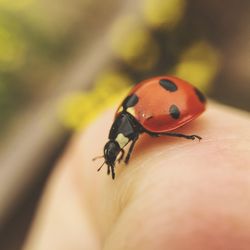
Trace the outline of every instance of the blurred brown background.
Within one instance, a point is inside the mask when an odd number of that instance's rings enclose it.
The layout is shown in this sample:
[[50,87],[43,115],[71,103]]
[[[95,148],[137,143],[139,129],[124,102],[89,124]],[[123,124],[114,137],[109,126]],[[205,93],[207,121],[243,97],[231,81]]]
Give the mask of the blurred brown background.
[[188,0],[141,0],[137,1],[107,0],[103,1],[89,0],[24,0],[16,1],[0,0],[0,132],[1,137],[0,146],[0,249],[20,249],[24,240],[46,180],[57,158],[62,152],[72,132],[81,129],[94,119],[101,111],[119,101],[129,87],[144,78],[162,74],[173,74],[183,78],[202,89],[210,97],[223,103],[249,111],[250,105],[250,2],[246,0],[239,1],[233,0],[210,1]]

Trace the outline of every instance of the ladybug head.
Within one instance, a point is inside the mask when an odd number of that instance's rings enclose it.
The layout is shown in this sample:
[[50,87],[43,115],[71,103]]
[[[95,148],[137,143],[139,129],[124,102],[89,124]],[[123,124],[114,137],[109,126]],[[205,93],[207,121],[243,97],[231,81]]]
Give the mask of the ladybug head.
[[117,141],[109,140],[104,147],[104,155],[100,156],[98,156],[92,159],[93,161],[100,158],[104,158],[105,159],[101,166],[99,167],[97,171],[100,171],[105,164],[107,164],[108,168],[108,174],[110,174],[110,169],[111,171],[113,180],[115,177],[114,169],[115,165],[115,162],[117,158],[117,155],[120,153],[121,149]]
[[104,147],[104,153],[105,163],[110,166],[114,166],[117,156],[121,150],[121,149],[117,141],[115,141],[109,140]]

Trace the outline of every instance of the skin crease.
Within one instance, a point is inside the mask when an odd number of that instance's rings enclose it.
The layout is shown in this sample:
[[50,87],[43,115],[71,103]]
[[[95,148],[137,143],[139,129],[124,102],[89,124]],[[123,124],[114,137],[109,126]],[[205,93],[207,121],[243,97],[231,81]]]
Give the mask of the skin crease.
[[202,142],[169,137],[151,138],[146,135],[141,137],[136,145],[128,166],[121,165],[116,167],[116,177],[114,181],[107,175],[105,165],[100,173],[95,171],[103,160],[92,162],[91,158],[101,154],[113,119],[113,111],[109,111],[102,115],[98,120],[82,133],[75,135],[67,150],[61,158],[48,182],[34,222],[24,248],[28,250],[52,249],[121,250],[148,249],[191,250],[242,250],[249,249],[250,241],[250,120],[249,114],[216,104],[209,104],[207,111],[199,118],[176,131],[188,134],[196,134],[203,137]]

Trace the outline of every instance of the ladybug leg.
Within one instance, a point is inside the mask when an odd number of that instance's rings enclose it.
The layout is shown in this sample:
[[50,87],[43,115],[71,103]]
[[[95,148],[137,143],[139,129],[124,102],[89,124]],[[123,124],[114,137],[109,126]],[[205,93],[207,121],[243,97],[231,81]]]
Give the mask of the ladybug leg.
[[120,163],[124,156],[124,152],[125,153],[124,149],[121,149],[121,156],[117,159],[118,163]]
[[115,179],[115,175],[114,166],[111,165],[110,167],[111,169],[112,179]]
[[107,175],[110,175],[110,171],[112,175],[112,179],[115,179],[115,175],[114,166],[110,165],[108,165],[107,171]]
[[108,164],[107,169],[107,175],[111,174],[110,173],[110,166]]
[[151,132],[148,134],[154,137],[165,136],[180,137],[187,139],[189,139],[193,140],[198,139],[199,141],[203,138],[197,135],[187,135],[179,133],[172,133],[168,132],[160,133],[153,133]]
[[124,162],[126,163],[124,164],[128,164],[131,154],[134,148],[136,142],[138,138],[137,136],[132,142],[129,148],[129,150],[127,154]]

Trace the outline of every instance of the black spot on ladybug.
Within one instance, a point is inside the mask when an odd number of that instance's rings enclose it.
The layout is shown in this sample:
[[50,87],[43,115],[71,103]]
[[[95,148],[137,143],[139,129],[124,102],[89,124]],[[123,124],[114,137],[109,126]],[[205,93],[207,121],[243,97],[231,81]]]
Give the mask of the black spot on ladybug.
[[202,103],[206,102],[206,99],[202,92],[201,92],[196,88],[194,88],[195,92],[195,93],[199,99],[201,103],[202,101]]
[[173,119],[178,119],[180,116],[180,112],[179,108],[175,105],[171,105],[169,109],[169,113]]
[[132,94],[132,95],[127,96],[123,102],[122,105],[124,109],[126,109],[130,107],[132,107],[136,105],[139,99],[137,95],[136,94]]
[[178,89],[177,88],[176,84],[169,80],[165,79],[161,79],[159,82],[162,87],[168,91],[173,92],[174,92]]

